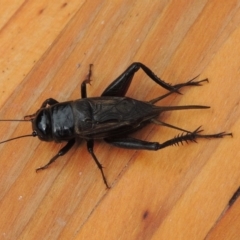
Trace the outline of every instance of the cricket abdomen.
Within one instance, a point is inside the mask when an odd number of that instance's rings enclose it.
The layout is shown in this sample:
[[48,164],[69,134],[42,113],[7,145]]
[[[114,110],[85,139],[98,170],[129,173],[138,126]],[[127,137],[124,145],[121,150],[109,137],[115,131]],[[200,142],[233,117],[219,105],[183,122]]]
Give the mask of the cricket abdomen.
[[75,126],[75,131],[78,136],[84,138],[101,138],[110,137],[118,135],[125,133],[134,131],[134,129],[138,129],[141,124],[149,120],[158,115],[159,110],[152,104],[125,97],[98,97],[96,98],[89,98],[77,100],[72,103],[72,108],[74,112]]

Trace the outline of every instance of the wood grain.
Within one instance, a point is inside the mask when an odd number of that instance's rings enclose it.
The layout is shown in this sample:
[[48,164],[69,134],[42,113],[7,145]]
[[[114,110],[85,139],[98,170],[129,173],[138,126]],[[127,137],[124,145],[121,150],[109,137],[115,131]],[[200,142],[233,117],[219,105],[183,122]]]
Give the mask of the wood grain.
[[[142,62],[148,66],[160,77],[171,84],[175,84],[186,81],[200,74],[199,79],[209,77],[209,82],[200,87],[189,88],[182,91],[183,95],[175,95],[163,100],[160,104],[167,105],[199,104],[212,106],[209,110],[196,110],[165,113],[160,120],[192,131],[202,124],[206,134],[224,131],[233,132],[233,138],[229,137],[213,140],[200,139],[197,144],[192,143],[177,147],[170,147],[158,152],[136,151],[114,148],[101,141],[95,143],[95,153],[102,164],[107,178],[112,186],[111,190],[106,190],[99,171],[87,151],[84,141],[77,144],[68,154],[57,161],[46,170],[36,174],[35,169],[43,165],[61,148],[61,144],[41,142],[36,138],[25,138],[0,145],[1,154],[0,183],[0,239],[165,239],[239,239],[240,231],[239,198],[229,209],[228,202],[240,185],[239,119],[240,65],[240,2],[236,0],[228,1],[202,0],[144,1],[50,1],[2,1],[0,12],[0,92],[0,119],[21,119],[26,115],[34,113],[45,99],[52,97],[60,101],[80,98],[80,84],[87,74],[89,63],[94,64],[91,86],[88,86],[88,96],[99,96],[106,87],[134,61]],[[140,100],[149,100],[167,92],[151,81],[143,72],[139,71],[135,76],[127,95]],[[178,134],[176,130],[150,125],[133,136],[142,139],[162,142]],[[2,140],[32,132],[29,123],[1,122],[0,135]]]

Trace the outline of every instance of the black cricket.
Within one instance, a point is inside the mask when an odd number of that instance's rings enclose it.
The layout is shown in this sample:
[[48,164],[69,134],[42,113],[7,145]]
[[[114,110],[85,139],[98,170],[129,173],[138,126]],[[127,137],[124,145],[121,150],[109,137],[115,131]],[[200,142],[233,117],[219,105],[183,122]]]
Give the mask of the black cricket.
[[[200,86],[202,82],[207,82],[208,80],[195,81],[195,78],[187,82],[174,85],[170,85],[159,78],[146,66],[138,61],[130,65],[122,74],[107,87],[100,97],[87,97],[86,85],[90,83],[92,70],[90,65],[89,72],[86,78],[81,85],[81,99],[59,103],[56,99],[50,98],[44,101],[38,111],[34,114],[25,116],[23,121],[31,121],[33,130],[32,134],[22,136],[14,138],[1,142],[1,143],[20,138],[30,136],[37,137],[43,141],[68,142],[46,165],[36,169],[36,171],[45,169],[59,157],[67,153],[73,146],[77,137],[86,141],[88,150],[101,172],[103,180],[107,188],[109,188],[103,169],[94,152],[94,139],[102,139],[106,142],[115,146],[130,149],[158,150],[173,145],[177,145],[180,143],[191,141],[195,142],[199,138],[221,138],[227,135],[232,135],[231,133],[219,132],[221,133],[205,135],[200,134],[203,130],[199,128],[192,132],[166,123],[156,119],[162,112],[167,111],[189,109],[205,109],[209,106],[192,105],[180,106],[156,106],[155,103],[174,93],[178,93],[181,88],[188,86]],[[149,101],[140,101],[125,96],[134,75],[140,68],[146,73],[149,78],[168,91],[166,94]],[[130,134],[142,128],[149,123],[153,123],[182,131],[184,133],[162,143],[145,141],[129,137]],[[0,120],[3,121],[14,121],[12,120]],[[22,120],[13,120],[17,122]]]

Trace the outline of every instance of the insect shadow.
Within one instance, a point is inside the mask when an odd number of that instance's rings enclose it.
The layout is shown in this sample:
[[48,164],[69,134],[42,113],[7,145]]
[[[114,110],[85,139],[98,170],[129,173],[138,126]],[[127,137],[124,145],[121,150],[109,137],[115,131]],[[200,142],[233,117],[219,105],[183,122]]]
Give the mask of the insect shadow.
[[[159,150],[166,147],[189,141],[194,142],[199,138],[220,138],[233,134],[223,132],[205,135],[200,133],[203,131],[199,126],[195,131],[189,131],[169,124],[162,121],[157,118],[161,113],[167,111],[193,109],[205,109],[209,106],[192,105],[180,106],[156,106],[155,103],[174,93],[180,93],[180,89],[189,86],[201,86],[201,83],[208,82],[208,78],[198,81],[194,78],[187,82],[174,85],[168,84],[155,75],[148,67],[138,61],[130,65],[125,71],[104,90],[100,97],[87,97],[86,85],[90,83],[92,71],[92,64],[90,65],[88,75],[81,85],[81,99],[59,103],[56,99],[50,98],[44,101],[38,111],[34,114],[25,116],[23,120],[0,120],[1,121],[31,121],[33,130],[32,134],[25,135],[6,140],[1,142],[2,143],[24,137],[36,136],[42,141],[68,142],[46,165],[36,169],[36,171],[45,169],[59,157],[67,153],[72,147],[77,139],[83,139],[86,141],[88,150],[101,172],[103,180],[107,188],[109,188],[103,169],[94,152],[94,139],[103,139],[105,142],[121,148],[143,150]],[[134,75],[141,68],[149,78],[168,91],[166,94],[149,101],[140,101],[125,96]],[[183,133],[162,143],[145,141],[129,137],[130,134],[144,127],[149,123],[153,123],[182,131]]]

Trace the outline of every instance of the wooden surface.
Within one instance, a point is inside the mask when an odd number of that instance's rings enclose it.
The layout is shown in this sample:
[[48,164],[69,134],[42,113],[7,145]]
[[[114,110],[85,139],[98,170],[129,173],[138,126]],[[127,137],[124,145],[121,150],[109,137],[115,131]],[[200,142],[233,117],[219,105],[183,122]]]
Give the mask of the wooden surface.
[[[170,147],[157,152],[127,150],[114,148],[101,141],[95,143],[95,153],[103,165],[106,176],[113,188],[106,190],[99,171],[88,152],[84,141],[78,144],[67,154],[45,171],[36,174],[35,169],[43,165],[61,148],[61,144],[41,142],[36,138],[27,138],[7,143],[1,145],[0,178],[0,239],[157,239],[240,239],[240,202],[238,198],[229,208],[228,202],[240,185],[239,119],[240,79],[240,1],[199,1],[195,0],[151,1],[55,1],[5,1],[1,2],[0,15],[0,108],[0,119],[21,119],[26,115],[34,113],[45,99],[52,97],[60,101],[80,98],[80,82],[85,78],[90,63],[94,64],[92,85],[88,87],[88,96],[99,96],[109,83],[125,70],[133,61],[140,61],[147,65],[160,77],[166,81],[175,84],[186,81],[200,74],[199,79],[208,77],[210,82],[202,86],[183,90],[184,95],[174,95],[161,102],[162,105],[177,105],[192,104],[211,105],[211,109],[171,112],[164,114],[160,120],[192,131],[202,124],[206,134],[224,131],[233,132],[233,138],[229,137],[213,140],[200,139],[197,144],[191,143],[176,147]],[[142,100],[149,100],[167,92],[150,80],[143,72],[139,71],[135,76],[127,95]],[[133,136],[146,140],[162,142],[178,134],[175,130],[154,125],[150,125]],[[30,123],[1,122],[0,135],[2,140],[32,132]]]

